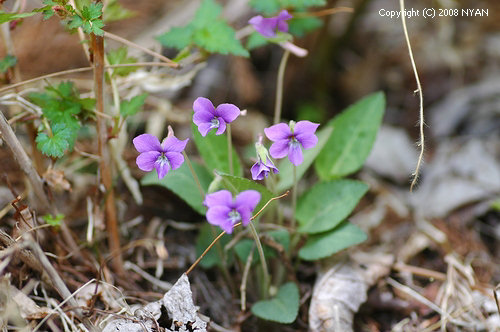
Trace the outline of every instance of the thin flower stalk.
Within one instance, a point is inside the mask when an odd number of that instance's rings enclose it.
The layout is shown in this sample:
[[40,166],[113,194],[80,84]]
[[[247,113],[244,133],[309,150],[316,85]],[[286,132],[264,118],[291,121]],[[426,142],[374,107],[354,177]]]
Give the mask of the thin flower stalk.
[[254,238],[255,243],[259,254],[262,267],[264,276],[264,289],[263,287],[264,294],[264,298],[267,298],[269,290],[270,282],[270,275],[267,267],[267,263],[265,257],[262,245],[259,236],[255,227],[251,221],[249,225],[252,235]]
[[285,49],[279,66],[277,78],[276,93],[275,107],[274,114],[274,124],[278,124],[280,122],[281,116],[282,103],[283,87],[284,77],[286,65],[290,54],[290,51],[287,49]]
[[198,177],[194,169],[190,160],[185,151],[182,152],[185,160],[196,184],[200,193],[201,199],[203,200],[205,196],[205,194]]
[[232,175],[234,175],[233,165],[232,150],[232,142],[231,127],[229,123],[228,123],[226,127],[227,129],[227,138],[228,156],[229,174]]

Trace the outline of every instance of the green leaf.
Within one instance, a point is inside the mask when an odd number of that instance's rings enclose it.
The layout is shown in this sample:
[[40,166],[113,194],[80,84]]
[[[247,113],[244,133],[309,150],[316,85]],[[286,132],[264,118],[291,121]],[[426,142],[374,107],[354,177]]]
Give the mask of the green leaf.
[[322,6],[326,5],[326,0],[282,0],[284,7],[293,7],[303,9],[308,7],[317,6]]
[[294,322],[297,316],[299,307],[299,290],[295,283],[289,282],[281,286],[275,298],[271,299],[272,300],[259,301],[252,306],[251,310],[254,315],[262,319],[276,322],[286,324]]
[[32,16],[36,14],[36,12],[18,13],[8,13],[4,11],[0,11],[0,24],[6,23],[7,22]]
[[102,11],[103,5],[101,2],[97,3],[92,2],[89,6],[83,6],[83,8],[81,12],[82,16],[85,20],[92,21],[97,19],[102,15]]
[[347,248],[363,242],[367,239],[367,234],[354,224],[352,224],[346,220],[334,229],[326,232],[309,236],[305,245],[299,250],[299,257],[305,260],[312,261],[331,256],[335,253]]
[[261,195],[261,199],[259,203],[254,211],[254,214],[258,212],[273,196],[272,192],[270,191],[264,186],[258,183],[245,178],[234,176],[228,175],[230,174],[218,173],[222,178],[227,190],[231,191],[233,194],[237,194],[245,190],[254,190],[258,191]]
[[316,17],[305,17],[303,18],[294,18],[290,21],[289,26],[289,32],[293,35],[298,37],[302,37],[309,32],[314,30],[322,26],[323,21]]
[[222,8],[218,3],[213,0],[203,0],[200,6],[196,12],[192,23],[195,28],[200,28],[208,26],[212,24],[219,16],[221,14]]
[[261,12],[267,15],[274,14],[279,11],[282,7],[281,1],[279,0],[250,0],[249,4],[250,4],[251,8],[252,6],[256,11]]
[[330,182],[316,184],[312,188],[299,198],[297,205],[296,217],[299,222],[299,232],[306,233],[320,233],[334,228],[350,214],[356,206],[361,198],[368,191],[368,186],[363,182],[352,180],[343,179],[339,180],[334,180]]
[[[216,170],[223,173],[229,173],[228,156],[227,139],[227,135],[215,135],[214,129],[204,137],[200,134],[195,124],[192,125],[193,138],[196,146],[199,152],[211,174]],[[236,151],[233,146],[232,156],[233,162],[234,175],[242,175],[243,171]]]
[[92,22],[91,29],[92,33],[98,36],[104,36],[104,32],[102,29],[103,26],[104,28],[104,22],[103,24],[102,20],[95,20],[93,21]]
[[120,114],[125,117],[126,116],[130,116],[134,115],[139,111],[140,111],[145,102],[146,99],[148,95],[146,92],[142,94],[134,97],[129,100],[123,100],[120,104]]
[[293,186],[293,168],[296,167],[296,171],[297,181],[299,181],[316,158],[326,143],[332,132],[333,128],[329,126],[326,127],[317,132],[318,139],[318,143],[313,149],[303,150],[304,162],[298,166],[294,166],[287,158],[280,161],[278,165],[279,172],[279,181],[277,187],[278,192],[283,191]]
[[366,97],[349,107],[331,121],[328,125],[333,126],[334,130],[323,149],[316,159],[315,166],[318,174],[322,179],[327,180],[345,176],[355,172],[361,168],[365,160],[368,156],[374,142],[383,117],[385,106],[385,98],[383,92],[379,92]]
[[48,224],[52,226],[56,227],[60,226],[62,221],[64,218],[64,214],[57,214],[55,217],[50,214],[48,214],[43,216],[42,215],[43,220]]
[[[202,215],[206,213],[206,208],[203,204],[203,197],[201,197],[199,190],[186,162],[184,162],[179,169],[169,171],[165,177],[160,180],[155,171],[151,172],[142,178],[141,183],[143,185],[159,185],[167,188],[182,199],[196,211]],[[205,193],[212,179],[211,175],[207,171],[204,167],[196,163],[192,162],[192,165],[203,189]]]
[[69,150],[71,146],[70,142],[73,138],[72,137],[72,131],[63,124],[57,124],[52,127],[52,137],[48,136],[46,133],[42,132],[38,133],[36,140],[37,144],[37,148],[44,154],[51,157],[62,157],[65,151]]
[[107,23],[124,19],[132,17],[136,15],[136,13],[124,7],[116,0],[111,0],[109,1],[108,1],[107,5],[104,9],[103,16],[103,20]]
[[229,54],[238,55],[248,57],[249,55],[248,51],[244,48],[239,40],[235,37],[235,30],[222,20],[217,20],[208,25],[196,30],[193,35],[193,40],[195,44],[212,53]]
[[[110,51],[107,55],[107,59],[111,65],[120,64],[128,64],[137,62],[137,58],[128,56],[128,51],[126,47],[120,47]],[[122,76],[126,76],[132,72],[136,71],[139,67],[130,66],[132,67],[125,67],[113,68],[113,76],[115,75]]]
[[[234,249],[237,255],[242,262],[246,262],[247,258],[251,251],[255,240],[247,239],[242,239],[235,245]],[[274,241],[282,245],[285,252],[288,252],[290,241],[290,234],[285,230],[277,230],[266,233],[266,235],[270,236]],[[267,258],[273,258],[278,256],[275,249],[271,247],[264,244],[263,246],[264,256]],[[260,257],[257,250],[254,250],[253,255],[253,259],[252,264],[256,264],[260,262]]]
[[155,38],[165,47],[170,47],[178,49],[182,49],[190,45],[192,41],[192,37],[194,30],[191,24],[183,27],[173,27],[165,33]]
[[[234,259],[232,252],[224,252],[223,248],[227,245],[232,238],[232,235],[226,234],[221,237],[221,238],[208,252],[203,258],[200,262],[201,266],[206,269],[216,266],[225,266],[231,265]],[[196,256],[199,257],[217,236],[221,233],[220,229],[212,226],[207,222],[200,228],[200,232],[196,240]],[[226,256],[226,264],[223,264],[223,256]]]
[[7,54],[4,58],[0,60],[0,72],[3,73],[7,72],[8,69],[13,67],[15,66],[17,62],[17,58],[15,56]]
[[268,40],[258,32],[254,31],[248,38],[247,43],[246,45],[249,50],[253,50],[254,49],[265,45],[268,44]]
[[68,27],[70,29],[75,29],[81,27],[83,27],[84,22],[80,16],[76,15],[75,15],[73,16],[72,16],[69,22]]

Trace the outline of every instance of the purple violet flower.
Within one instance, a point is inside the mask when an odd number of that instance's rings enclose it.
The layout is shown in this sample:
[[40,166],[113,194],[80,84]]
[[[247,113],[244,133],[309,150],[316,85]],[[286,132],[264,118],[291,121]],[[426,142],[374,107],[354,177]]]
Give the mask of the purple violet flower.
[[285,22],[293,17],[293,16],[289,14],[287,10],[282,10],[277,16],[266,18],[260,15],[250,18],[249,22],[255,29],[258,32],[265,37],[270,38],[277,37],[277,31],[287,33],[288,31],[288,24]]
[[251,168],[252,180],[262,180],[269,175],[272,170],[276,175],[279,171],[274,164],[270,158],[267,149],[263,146],[262,141],[262,135],[260,135],[259,139],[255,146],[257,153],[257,161]]
[[182,141],[173,136],[166,137],[160,145],[160,143],[157,137],[149,134],[143,134],[133,138],[133,143],[138,152],[140,153],[136,160],[137,166],[144,171],[151,171],[156,168],[159,179],[162,179],[170,170],[174,170],[180,167],[184,161],[184,157],[182,153],[189,139]]
[[314,134],[319,125],[319,124],[304,120],[296,123],[290,120],[290,124],[280,123],[264,129],[265,134],[270,140],[274,142],[270,148],[270,153],[273,158],[280,159],[288,155],[290,162],[295,166],[300,165],[303,161],[302,148],[307,149],[313,148],[317,144],[318,140],[317,136]]
[[222,190],[209,194],[207,194],[203,203],[208,209],[206,216],[209,223],[221,227],[226,233],[231,234],[235,224],[242,222],[243,226],[248,225],[252,216],[253,211],[261,199],[261,196],[259,192],[254,190],[247,190],[240,193],[233,199],[231,192],[227,190]]
[[218,105],[216,109],[210,100],[203,97],[199,97],[194,101],[193,108],[194,112],[193,121],[198,127],[199,132],[202,136],[206,136],[208,132],[214,128],[217,128],[216,135],[221,135],[226,130],[226,124],[235,120],[241,113],[240,109],[235,105],[226,103]]

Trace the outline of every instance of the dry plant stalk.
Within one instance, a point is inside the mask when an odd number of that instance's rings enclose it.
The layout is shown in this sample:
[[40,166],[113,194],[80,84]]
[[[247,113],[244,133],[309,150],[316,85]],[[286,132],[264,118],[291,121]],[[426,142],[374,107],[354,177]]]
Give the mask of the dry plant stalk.
[[92,34],[92,43],[94,74],[94,87],[96,102],[97,118],[98,154],[100,157],[99,165],[100,175],[100,182],[104,185],[105,191],[105,203],[106,225],[110,250],[115,255],[112,261],[112,266],[116,273],[123,275],[124,273],[121,251],[118,225],[110,165],[109,158],[110,160],[109,148],[107,144],[108,138],[106,123],[104,117],[100,114],[104,114],[104,38]]

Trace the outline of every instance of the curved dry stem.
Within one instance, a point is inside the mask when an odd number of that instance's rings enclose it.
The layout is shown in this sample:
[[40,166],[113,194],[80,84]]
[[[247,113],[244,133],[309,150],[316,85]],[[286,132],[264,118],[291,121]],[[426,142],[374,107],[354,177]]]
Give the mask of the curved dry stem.
[[354,12],[354,8],[346,7],[338,7],[334,8],[330,8],[318,11],[312,12],[294,13],[294,17],[298,18],[313,17],[318,17],[331,15],[344,12],[345,13],[350,13]]
[[[14,84],[9,85],[0,89],[0,93],[14,89],[21,86],[54,77],[81,72],[92,71],[94,67],[88,66],[90,67],[84,67],[66,70],[52,73],[27,80]],[[154,66],[169,67],[176,67],[172,64],[163,62],[141,62],[137,63],[133,63],[121,64],[110,65],[104,66],[105,69],[109,68],[132,67],[150,67]]]
[[421,166],[423,162],[423,156],[425,148],[424,123],[423,98],[423,93],[412,50],[411,45],[408,34],[404,12],[405,11],[404,0],[400,0],[400,6],[402,22],[403,29],[406,41],[413,70],[417,85],[417,89],[415,92],[419,94],[419,124],[420,138],[418,144],[420,147],[420,152],[415,171],[412,175],[413,177],[410,187],[410,192],[412,191],[418,180]]

